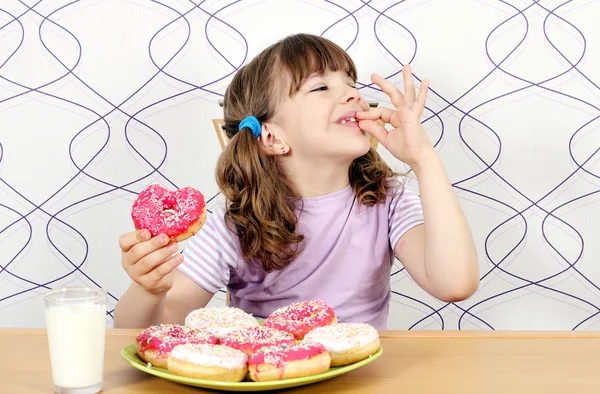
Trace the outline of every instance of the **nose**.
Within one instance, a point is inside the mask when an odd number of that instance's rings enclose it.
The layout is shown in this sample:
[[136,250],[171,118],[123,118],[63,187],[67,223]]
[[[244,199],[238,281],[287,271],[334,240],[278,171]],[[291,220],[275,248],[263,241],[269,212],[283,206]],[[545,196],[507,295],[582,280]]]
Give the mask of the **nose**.
[[357,89],[347,85],[343,92],[340,100],[342,104],[349,103],[354,101],[356,102],[360,102],[361,98],[361,96]]

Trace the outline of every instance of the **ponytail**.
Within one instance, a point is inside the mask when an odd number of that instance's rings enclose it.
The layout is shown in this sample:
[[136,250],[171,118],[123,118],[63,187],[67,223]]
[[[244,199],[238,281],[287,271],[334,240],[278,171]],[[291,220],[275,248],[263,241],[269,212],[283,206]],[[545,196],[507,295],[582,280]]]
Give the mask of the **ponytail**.
[[281,269],[290,263],[297,254],[299,243],[305,239],[302,235],[295,233],[297,219],[294,210],[299,198],[289,198],[296,195],[274,156],[266,155],[249,128],[243,128],[231,140],[218,160],[216,172],[217,184],[228,201],[225,219],[228,226],[239,238],[243,256],[246,261],[257,260],[267,272]]

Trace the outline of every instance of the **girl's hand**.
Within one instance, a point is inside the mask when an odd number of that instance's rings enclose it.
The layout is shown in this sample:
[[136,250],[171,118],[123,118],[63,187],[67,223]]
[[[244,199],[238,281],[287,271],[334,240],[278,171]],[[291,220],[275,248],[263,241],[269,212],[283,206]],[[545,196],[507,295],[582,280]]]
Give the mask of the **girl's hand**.
[[[373,74],[371,78],[374,83],[382,89],[390,98],[396,109],[378,108],[368,111],[356,113],[360,128],[372,135],[397,158],[413,168],[430,155],[436,153],[421,123],[420,119],[425,106],[429,82],[425,80],[420,84],[420,90],[417,96],[412,76],[410,65],[405,65],[402,70],[404,82],[404,95],[391,83],[377,74]],[[395,128],[389,131],[381,125],[376,122],[378,120],[391,124]]]
[[119,242],[122,253],[122,265],[125,270],[132,280],[148,293],[156,295],[163,295],[167,293],[173,285],[173,277],[172,272],[179,264],[183,262],[183,255],[177,254],[178,246],[176,242],[170,241],[166,234],[162,234],[152,237],[149,231],[145,229],[124,234],[120,237]]

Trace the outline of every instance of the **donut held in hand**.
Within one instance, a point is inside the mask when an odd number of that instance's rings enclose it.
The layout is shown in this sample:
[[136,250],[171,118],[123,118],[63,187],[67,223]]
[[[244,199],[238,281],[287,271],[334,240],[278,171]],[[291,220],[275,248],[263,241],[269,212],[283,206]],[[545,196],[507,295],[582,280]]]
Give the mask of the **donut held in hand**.
[[206,220],[206,206],[203,194],[189,186],[175,191],[171,191],[157,184],[153,184],[141,191],[132,206],[131,214],[136,230],[148,229],[153,237],[159,234],[163,233],[177,242],[183,241],[196,234],[202,227]]

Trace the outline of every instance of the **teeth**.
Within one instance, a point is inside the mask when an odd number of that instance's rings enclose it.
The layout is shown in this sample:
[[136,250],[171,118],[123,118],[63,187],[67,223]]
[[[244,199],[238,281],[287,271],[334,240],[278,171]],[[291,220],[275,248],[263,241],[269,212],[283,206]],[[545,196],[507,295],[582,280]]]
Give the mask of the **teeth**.
[[348,118],[341,120],[340,124],[345,125],[343,124],[349,123],[353,123],[357,122],[357,119],[353,117],[352,118]]

